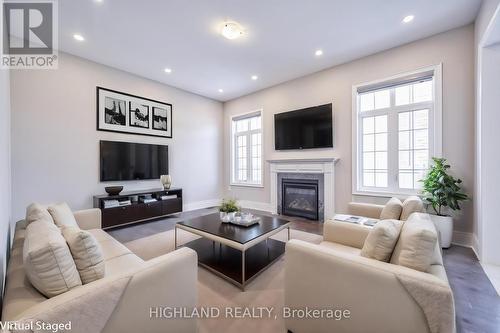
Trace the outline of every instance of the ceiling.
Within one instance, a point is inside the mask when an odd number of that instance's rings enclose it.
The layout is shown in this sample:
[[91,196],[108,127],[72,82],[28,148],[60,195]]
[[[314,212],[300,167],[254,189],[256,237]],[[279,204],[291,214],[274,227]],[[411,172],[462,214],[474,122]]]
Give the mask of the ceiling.
[[[480,0],[246,0],[93,0],[59,0],[59,20],[60,50],[220,101],[225,101],[330,67],[473,22],[481,4]],[[221,24],[227,20],[235,20],[245,28],[245,36],[235,40],[228,40],[220,35]],[[403,25],[402,20],[407,14],[416,16],[412,22]],[[73,36],[77,32],[86,39],[82,42],[76,41]],[[314,56],[317,49],[323,50],[323,56]],[[172,68],[171,74],[165,73],[164,68]],[[258,75],[258,80],[252,80],[251,75]]]

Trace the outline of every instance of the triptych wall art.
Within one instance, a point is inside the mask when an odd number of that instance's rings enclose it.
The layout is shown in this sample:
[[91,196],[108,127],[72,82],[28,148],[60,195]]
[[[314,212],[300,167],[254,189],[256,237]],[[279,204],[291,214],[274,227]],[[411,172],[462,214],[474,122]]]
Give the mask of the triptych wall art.
[[124,133],[172,138],[172,104],[165,103],[142,97],[100,87],[97,87],[97,130]]

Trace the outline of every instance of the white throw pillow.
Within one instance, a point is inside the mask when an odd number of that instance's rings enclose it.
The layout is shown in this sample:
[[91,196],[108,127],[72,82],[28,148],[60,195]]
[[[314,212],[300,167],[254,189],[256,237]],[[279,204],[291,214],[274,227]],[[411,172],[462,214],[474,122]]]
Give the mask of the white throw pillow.
[[76,220],[69,206],[65,203],[59,203],[57,204],[53,204],[48,207],[48,211],[52,217],[55,224],[59,227],[67,226],[71,226],[78,227]]
[[391,258],[391,263],[408,267],[420,271],[427,272],[430,268],[431,263],[436,260],[434,254],[438,237],[437,232],[433,223],[428,214],[418,212],[413,214],[404,224],[397,243]]
[[400,220],[404,220],[405,221],[409,218],[412,213],[417,212],[423,212],[424,210],[423,201],[417,196],[411,196],[404,200],[404,201],[402,205],[402,210]]
[[398,220],[393,219],[391,220],[382,220],[377,223],[369,233],[361,251],[361,256],[367,257],[381,261],[388,262],[394,249],[399,237],[403,222]]
[[400,220],[400,216],[402,211],[403,206],[401,202],[398,198],[393,197],[387,202],[382,211],[380,215],[380,219],[383,220],[391,219]]
[[25,220],[26,222],[26,226],[35,221],[42,220],[49,222],[54,223],[52,217],[48,211],[46,207],[38,203],[32,203],[27,207],[26,212],[26,216]]
[[43,220],[31,222],[27,227],[23,247],[23,263],[26,275],[33,286],[43,294],[50,298],[65,292],[73,288],[82,285],[81,280],[67,244],[60,231],[54,223]]
[[105,267],[103,254],[99,244],[96,239],[92,234],[77,227],[65,226],[62,230],[63,235],[67,242],[74,260],[81,279],[83,284],[89,283],[104,277],[105,273]]

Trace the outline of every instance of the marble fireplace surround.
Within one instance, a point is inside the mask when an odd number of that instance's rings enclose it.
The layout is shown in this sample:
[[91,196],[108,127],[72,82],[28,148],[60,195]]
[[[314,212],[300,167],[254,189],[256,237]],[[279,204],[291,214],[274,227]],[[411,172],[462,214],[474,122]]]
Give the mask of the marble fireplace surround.
[[[323,209],[324,221],[333,217],[335,213],[334,174],[335,165],[338,159],[334,158],[319,158],[317,159],[292,159],[270,160],[266,161],[270,164],[270,186],[271,212],[276,215],[279,210],[279,200],[281,197],[281,179],[289,177],[298,178],[303,177],[306,179],[319,179],[323,178],[323,193],[319,193],[319,197],[323,199]],[[315,177],[317,176],[307,177],[308,174],[322,175],[324,177]]]

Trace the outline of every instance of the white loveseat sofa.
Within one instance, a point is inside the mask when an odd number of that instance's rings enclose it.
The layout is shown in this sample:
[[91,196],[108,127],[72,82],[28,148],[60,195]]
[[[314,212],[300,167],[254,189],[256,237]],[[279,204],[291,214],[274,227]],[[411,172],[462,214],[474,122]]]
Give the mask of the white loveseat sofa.
[[196,319],[175,319],[159,318],[164,308],[195,308],[197,301],[197,256],[194,251],[184,248],[145,262],[101,229],[101,213],[99,209],[90,209],[74,213],[78,226],[94,235],[101,247],[105,263],[105,277],[72,289],[64,293],[48,299],[31,285],[25,273],[22,253],[25,234],[25,221],[18,222],[16,228],[6,276],[6,283],[2,317],[2,321],[15,321],[19,322],[36,321],[51,323],[66,323],[71,321],[71,332],[190,332],[197,332]]
[[[345,332],[423,333],[427,332],[440,333],[451,333],[455,331],[455,317],[453,297],[443,264],[441,251],[437,243],[430,259],[430,268],[425,272],[416,270],[393,263],[380,261],[361,256],[361,250],[371,229],[362,225],[336,221],[326,221],[324,227],[324,241],[318,245],[296,240],[287,242],[285,260],[285,306],[291,309],[336,309],[349,311],[349,317],[338,320],[325,318],[311,319],[297,317],[285,318],[287,329],[294,333],[316,332],[315,333]],[[398,244],[409,223],[422,223],[435,228],[427,213],[413,213],[403,225]],[[371,215],[365,209],[359,213],[376,218],[380,213],[379,207],[371,206]],[[392,255],[396,254],[398,243]]]

